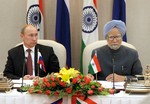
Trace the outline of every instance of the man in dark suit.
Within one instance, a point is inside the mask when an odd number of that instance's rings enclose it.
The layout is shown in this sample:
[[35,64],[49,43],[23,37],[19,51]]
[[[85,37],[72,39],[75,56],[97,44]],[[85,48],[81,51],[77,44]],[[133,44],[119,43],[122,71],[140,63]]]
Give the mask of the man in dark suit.
[[[4,76],[5,76],[12,79],[18,79],[24,76],[24,79],[34,79],[39,74],[40,77],[44,77],[45,76],[49,73],[56,72],[58,72],[60,67],[59,66],[58,58],[57,57],[54,52],[52,47],[45,46],[43,45],[37,44],[38,36],[38,32],[36,28],[34,26],[30,25],[27,25],[23,27],[21,31],[21,35],[20,35],[23,41],[23,44],[20,45],[13,48],[8,51],[8,55],[7,60],[4,71]],[[32,63],[31,61],[32,67],[32,74],[30,73],[29,75],[29,72],[27,68],[28,65],[24,64],[28,62],[26,62],[26,58],[27,58],[29,54],[27,51],[27,49],[29,49],[31,50],[30,55],[31,53],[31,57]],[[39,51],[41,53],[44,63],[46,71],[40,69],[38,65],[37,66],[38,59],[38,55]],[[24,72],[23,74],[23,70],[25,68]]]
[[142,74],[142,70],[143,71],[141,63],[139,59],[138,52],[135,50],[121,45],[122,41],[122,37],[123,37],[126,31],[126,28],[125,23],[119,20],[113,20],[106,23],[103,30],[103,34],[105,38],[107,41],[107,45],[98,48],[92,51],[92,58],[96,52],[96,54],[102,71],[98,73],[97,72],[97,77],[99,80],[116,81],[123,81],[128,80],[133,77],[135,77],[135,75]]

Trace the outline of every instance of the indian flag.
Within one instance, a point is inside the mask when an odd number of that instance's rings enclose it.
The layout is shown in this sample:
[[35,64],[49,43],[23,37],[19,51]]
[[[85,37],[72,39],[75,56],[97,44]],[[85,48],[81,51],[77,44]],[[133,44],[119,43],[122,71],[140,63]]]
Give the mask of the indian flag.
[[89,67],[88,65],[89,71],[89,73],[93,74],[97,73],[101,71],[101,68],[98,60],[97,57],[96,52],[90,62]]
[[92,100],[88,98],[86,100],[82,100],[78,98],[76,100],[76,104],[98,104]]
[[28,24],[30,24],[37,28],[38,32],[38,37],[41,39],[45,38],[44,37],[44,28],[43,15],[42,0],[27,0],[27,7],[26,22]]
[[85,69],[83,69],[82,64],[83,60],[82,59],[83,55],[83,51],[85,47],[93,42],[98,41],[99,36],[98,35],[98,21],[97,6],[97,0],[84,0],[83,5],[83,10],[82,25],[82,44],[81,49],[82,47],[81,52],[80,67],[80,72],[83,73],[83,70],[87,70]]
[[78,98],[77,99],[76,104],[89,104],[83,101]]
[[61,98],[57,100],[52,103],[49,104],[63,104],[63,99]]
[[81,95],[73,95],[71,99],[71,104],[99,104],[97,103],[88,97],[85,99],[85,96]]

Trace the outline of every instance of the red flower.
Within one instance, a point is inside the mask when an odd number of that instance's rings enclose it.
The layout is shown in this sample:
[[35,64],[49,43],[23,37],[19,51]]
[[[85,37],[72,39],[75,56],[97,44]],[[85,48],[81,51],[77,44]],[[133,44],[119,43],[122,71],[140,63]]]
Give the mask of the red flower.
[[95,89],[95,85],[92,85],[91,88],[94,89]]
[[86,83],[84,82],[80,82],[81,87],[82,86],[86,85]]
[[33,85],[36,86],[38,85],[38,81],[34,81]]
[[50,87],[50,83],[48,82],[44,84],[48,87]]
[[55,80],[54,76],[51,76],[50,79],[52,81],[54,81]]
[[77,78],[82,79],[82,76],[80,75],[77,76],[79,77]]
[[53,87],[57,87],[56,86],[55,82],[51,82],[51,86]]
[[48,80],[45,76],[43,79],[43,82],[48,82]]
[[56,95],[59,95],[59,93],[60,92],[56,91],[55,90],[54,95],[58,96]]
[[109,89],[109,93],[112,94],[114,94],[115,90],[113,89]]
[[40,90],[36,93],[41,94],[43,92]]
[[72,81],[73,84],[76,84],[78,80],[76,79],[78,78],[73,78]]
[[66,83],[61,81],[59,81],[59,84],[64,87],[66,86]]
[[88,90],[88,94],[91,95],[93,94],[93,90]]
[[31,94],[33,93],[33,89],[31,88],[27,91]]
[[98,88],[99,91],[102,92],[103,91],[103,87]]
[[84,77],[85,83],[88,84],[90,83],[91,79],[85,76]]
[[66,88],[66,91],[69,95],[72,91],[72,88],[70,87],[68,88]]
[[56,76],[55,81],[59,82],[59,78],[57,77]]
[[45,91],[46,96],[47,95],[50,95],[51,91],[49,90]]

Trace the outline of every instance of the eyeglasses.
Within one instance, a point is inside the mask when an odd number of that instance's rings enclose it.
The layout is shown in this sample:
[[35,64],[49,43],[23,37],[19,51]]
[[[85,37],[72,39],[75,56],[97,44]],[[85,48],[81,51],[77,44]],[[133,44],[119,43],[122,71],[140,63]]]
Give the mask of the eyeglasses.
[[113,39],[120,40],[122,38],[121,35],[117,35],[119,36],[108,36],[108,39],[111,41],[115,40]]

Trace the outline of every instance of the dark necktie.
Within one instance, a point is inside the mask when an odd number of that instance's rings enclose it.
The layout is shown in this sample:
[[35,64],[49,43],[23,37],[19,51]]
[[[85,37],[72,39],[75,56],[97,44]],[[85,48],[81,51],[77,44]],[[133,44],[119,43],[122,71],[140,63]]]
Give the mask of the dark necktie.
[[28,54],[27,61],[27,71],[29,75],[33,75],[33,71],[32,62],[31,53],[30,55],[31,49],[27,49]]

